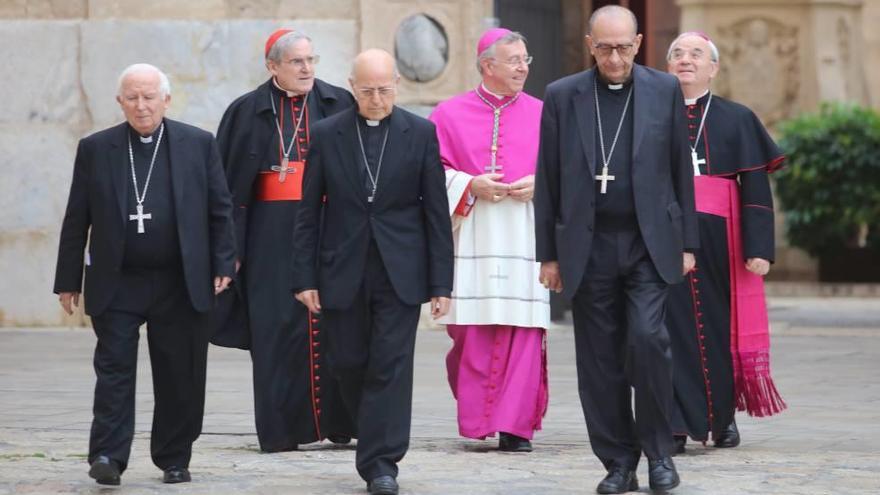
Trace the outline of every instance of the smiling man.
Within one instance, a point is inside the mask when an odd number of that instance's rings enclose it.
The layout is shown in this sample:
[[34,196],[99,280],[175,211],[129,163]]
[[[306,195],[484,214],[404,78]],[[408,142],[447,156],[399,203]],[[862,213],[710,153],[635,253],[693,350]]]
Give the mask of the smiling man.
[[354,425],[345,412],[333,380],[324,373],[323,335],[317,315],[310,316],[305,308],[290,297],[291,257],[290,241],[300,203],[305,157],[310,145],[311,127],[315,123],[353,105],[353,97],[345,90],[315,78],[315,68],[319,59],[308,36],[298,31],[279,29],[267,39],[264,50],[265,64],[271,78],[259,87],[235,100],[226,111],[218,129],[218,142],[234,203],[240,268],[234,290],[225,296],[221,310],[216,314],[218,330],[212,340],[215,344],[250,349],[252,359],[256,426],[260,447],[263,452],[295,451],[299,445],[327,439],[345,444],[354,433]]
[[680,483],[672,458],[672,434],[670,423],[672,396],[672,358],[664,316],[668,285],[678,282],[694,265],[693,250],[699,246],[693,199],[693,186],[682,94],[676,77],[633,63],[642,39],[633,12],[618,6],[605,6],[594,12],[589,21],[588,47],[596,62],[596,68],[561,79],[548,86],[542,115],[540,147],[535,196],[537,258],[541,263],[541,281],[572,301],[579,392],[593,451],[608,471],[596,489],[600,493],[622,493],[639,489],[635,471],[643,452],[648,457],[650,485],[655,490],[670,490]]
[[532,59],[521,34],[497,27],[484,33],[477,46],[477,65],[482,81],[475,89],[439,104],[429,119],[436,123],[441,156],[446,172],[449,208],[453,223],[456,254],[453,300],[449,315],[442,320],[455,344],[446,359],[449,383],[458,404],[459,434],[480,440],[498,433],[500,451],[529,452],[532,448],[530,440],[540,427],[548,399],[544,336],[549,323],[549,293],[538,281],[539,266],[535,261],[533,192],[542,102],[522,91]]
[[703,33],[687,31],[674,40],[667,54],[668,71],[679,79],[685,96],[684,112],[687,116],[699,227],[702,248],[696,253],[696,266],[683,283],[674,285],[670,291],[666,320],[672,339],[675,399],[672,423],[678,453],[684,452],[687,436],[705,443],[711,434],[715,446],[722,448],[736,447],[741,439],[733,416],[736,408],[757,416],[769,416],[786,408],[769,373],[769,324],[762,277],[766,275],[774,258],[774,211],[768,175],[782,166],[784,156],[753,112],[744,106],[712,94],[710,85],[719,68],[719,53],[713,42]]

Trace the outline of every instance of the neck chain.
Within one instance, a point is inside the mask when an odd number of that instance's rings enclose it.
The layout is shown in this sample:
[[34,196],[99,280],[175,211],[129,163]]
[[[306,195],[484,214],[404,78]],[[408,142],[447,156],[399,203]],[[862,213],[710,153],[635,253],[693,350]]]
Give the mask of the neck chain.
[[128,150],[129,154],[131,171],[136,202],[136,207],[137,215],[131,215],[130,220],[138,220],[138,233],[144,233],[144,229],[143,218],[150,219],[150,214],[143,214],[143,205],[148,189],[158,152],[164,132],[164,121],[160,126],[159,134],[153,152],[144,186],[143,192],[139,193],[134,162],[130,132],[128,135]]
[[701,120],[693,146],[689,146],[691,150],[692,163],[694,168],[694,174],[698,177],[700,174],[699,165],[705,163],[706,159],[699,160],[697,154],[696,150],[700,140],[706,119],[712,100],[712,95],[710,92],[706,106],[702,113]]
[[481,100],[493,109],[493,126],[492,139],[490,149],[490,165],[486,167],[485,171],[493,174],[498,172],[502,167],[497,164],[497,159],[498,141],[500,126],[500,115],[502,110],[515,102],[518,98],[520,93],[516,94],[508,101],[498,107],[482,95],[478,88],[475,92]]
[[599,134],[603,165],[603,169],[607,169],[616,146],[633,92],[633,87],[631,86],[626,99],[625,103],[611,146],[606,155],[606,149],[604,143],[604,133],[602,127],[602,122],[601,118],[597,84],[594,84],[594,91],[596,112]]
[[364,146],[358,118],[356,115],[356,128],[363,160],[372,188],[371,193],[367,199],[369,204],[373,202],[377,191],[377,187],[385,150],[390,130],[390,122],[386,129],[378,161],[376,175],[374,177],[369,165]]
[[[302,108],[296,121],[294,131],[289,145],[285,148],[282,127],[279,121],[274,100],[270,91],[270,100],[277,131],[279,136],[279,142],[283,155],[283,161],[282,168],[287,168],[286,164],[289,162],[289,157],[293,147],[297,140],[300,127],[303,121],[304,114],[307,108],[308,98],[310,93],[306,93],[303,99]],[[282,119],[283,117],[283,105],[282,107]],[[297,155],[299,158],[299,147]]]

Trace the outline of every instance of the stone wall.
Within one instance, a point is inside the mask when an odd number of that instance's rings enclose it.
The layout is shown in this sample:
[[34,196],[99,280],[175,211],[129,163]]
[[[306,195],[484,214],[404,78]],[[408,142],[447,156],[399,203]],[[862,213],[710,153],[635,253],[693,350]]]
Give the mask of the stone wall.
[[83,324],[84,315],[64,316],[52,291],[59,230],[66,203],[76,145],[82,136],[122,121],[122,115],[115,100],[117,74],[130,63],[149,62],[168,72],[172,87],[172,102],[168,116],[214,131],[225,108],[235,98],[265,80],[262,52],[266,35],[279,26],[290,26],[310,34],[321,57],[318,76],[332,83],[346,87],[350,61],[363,45],[391,48],[401,12],[431,12],[444,20],[453,49],[446,73],[429,88],[406,83],[400,98],[411,104],[432,103],[465,89],[471,72],[458,50],[471,45],[485,16],[491,15],[491,0],[427,2],[364,0],[203,0],[190,2],[171,0],[0,0],[0,59],[3,63],[0,99],[7,104],[0,117],[0,269],[4,282],[0,287],[0,326]]

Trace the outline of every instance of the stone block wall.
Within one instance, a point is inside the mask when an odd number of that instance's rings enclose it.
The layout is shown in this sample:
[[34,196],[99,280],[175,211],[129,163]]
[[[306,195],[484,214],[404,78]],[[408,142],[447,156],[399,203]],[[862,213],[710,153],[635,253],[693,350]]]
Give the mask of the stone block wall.
[[310,35],[321,58],[316,74],[329,82],[346,87],[351,58],[365,46],[393,49],[394,35],[403,13],[426,13],[443,21],[451,45],[449,66],[440,79],[426,85],[403,83],[399,100],[418,109],[464,90],[476,82],[470,50],[491,11],[492,0],[151,0],[0,0],[0,99],[7,104],[0,114],[0,274],[0,326],[81,325],[86,321],[81,312],[70,318],[63,314],[52,291],[59,232],[68,193],[77,141],[85,135],[123,121],[115,98],[118,73],[131,63],[148,62],[166,71],[172,85],[172,100],[168,116],[214,131],[227,104],[267,78],[262,56],[266,35],[278,27],[293,27]]

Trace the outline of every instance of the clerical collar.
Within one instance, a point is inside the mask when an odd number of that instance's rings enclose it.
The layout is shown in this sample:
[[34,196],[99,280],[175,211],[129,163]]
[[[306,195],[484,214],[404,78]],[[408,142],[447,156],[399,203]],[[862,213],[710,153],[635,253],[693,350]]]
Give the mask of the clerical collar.
[[275,77],[272,78],[272,83],[275,89],[281,93],[289,98],[295,98],[305,96],[302,94],[298,94],[283,88],[279,85]]
[[697,101],[704,97],[709,93],[709,89],[706,89],[701,95],[695,98],[685,98],[685,104],[688,106],[694,105],[698,102]]
[[384,118],[380,120],[374,120],[368,119],[362,115],[358,114],[360,121],[364,123],[368,127],[377,127],[383,124],[387,123],[390,117],[390,114]]
[[161,121],[160,125],[156,127],[156,129],[149,135],[143,136],[137,131],[129,124],[129,128],[132,135],[137,136],[141,144],[150,144],[155,141],[155,137],[158,133],[161,126]]
[[485,93],[489,95],[490,95],[498,100],[504,100],[504,99],[512,97],[516,95],[503,95],[497,94],[488,89],[485,85],[485,84],[481,82],[480,85],[480,89]]
[[597,70],[596,75],[597,84],[601,84],[602,87],[612,91],[619,91],[627,87],[632,84],[633,80],[632,73],[628,78],[628,79],[621,83],[613,83],[604,78]]

